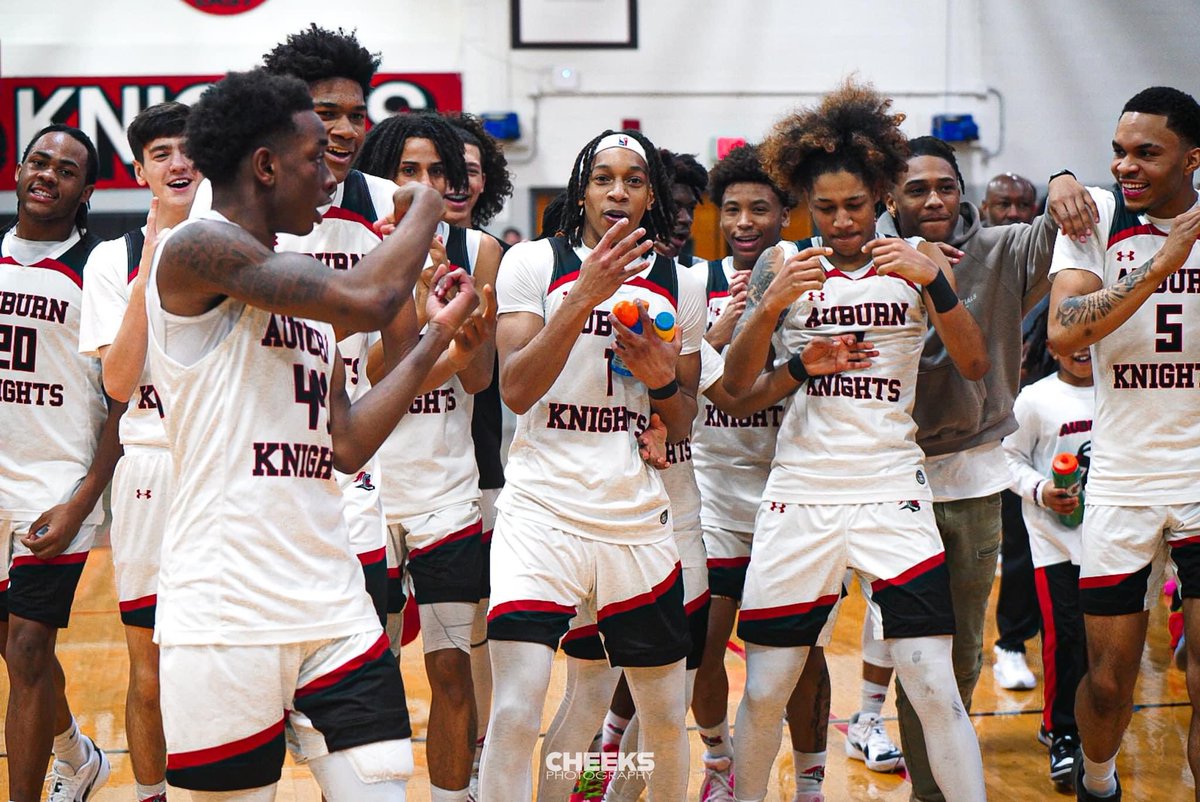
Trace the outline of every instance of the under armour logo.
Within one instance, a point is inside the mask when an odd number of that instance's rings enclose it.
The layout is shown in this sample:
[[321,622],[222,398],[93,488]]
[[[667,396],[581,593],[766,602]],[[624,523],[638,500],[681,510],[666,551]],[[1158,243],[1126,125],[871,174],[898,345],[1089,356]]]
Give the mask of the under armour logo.
[[781,513],[785,512],[787,504],[785,503],[774,502],[770,502],[770,510]]
[[1116,251],[1116,259],[1118,262],[1127,260],[1132,261],[1134,258],[1134,253],[1133,249],[1128,251]]
[[370,472],[360,471],[356,477],[355,482],[355,487],[369,491],[376,490],[371,480],[371,476]]
[[150,499],[152,493],[152,489],[140,490],[142,489],[136,489],[136,498],[140,499],[145,498]]
[[915,500],[906,501],[900,502],[900,509],[913,512],[919,512],[921,508],[920,505],[920,501]]
[[808,294],[808,302],[814,302],[818,300],[825,301],[825,293],[822,291],[819,292],[815,291],[809,291]]

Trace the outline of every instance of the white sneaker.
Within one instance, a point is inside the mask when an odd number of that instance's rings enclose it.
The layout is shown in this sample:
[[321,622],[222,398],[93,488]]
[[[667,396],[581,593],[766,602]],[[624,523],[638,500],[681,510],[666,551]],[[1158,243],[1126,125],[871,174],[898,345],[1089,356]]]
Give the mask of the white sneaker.
[[1036,687],[1036,679],[1028,667],[1024,654],[1003,649],[999,646],[994,647],[995,662],[993,668],[994,678],[1001,687],[1010,690],[1031,690]]
[[74,770],[64,761],[54,760],[49,778],[51,782],[47,802],[84,802],[91,798],[92,793],[104,784],[109,777],[111,769],[108,759],[89,737],[81,733],[80,737],[87,741],[91,753],[88,759],[78,770]]
[[702,760],[705,770],[705,776],[700,793],[700,802],[736,802],[733,791],[734,785],[734,776],[732,770],[733,759],[729,757],[710,758],[706,756]]
[[863,761],[870,770],[880,772],[895,772],[904,766],[903,754],[887,733],[882,718],[877,714],[860,711],[852,715],[846,735],[845,746],[845,754],[852,759]]

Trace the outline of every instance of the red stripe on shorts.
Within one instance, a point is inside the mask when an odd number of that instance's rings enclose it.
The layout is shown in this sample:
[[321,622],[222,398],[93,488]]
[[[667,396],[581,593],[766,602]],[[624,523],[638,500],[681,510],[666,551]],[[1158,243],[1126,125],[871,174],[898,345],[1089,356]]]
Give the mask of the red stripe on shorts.
[[564,605],[548,601],[532,600],[518,600],[516,601],[506,602],[496,606],[489,611],[487,616],[489,621],[501,616],[514,613],[531,612],[556,613],[560,614],[575,615],[576,609],[572,606]]
[[154,606],[157,598],[156,593],[132,600],[118,602],[120,612],[129,612]]
[[176,771],[216,763],[249,752],[266,744],[283,734],[285,717],[259,732],[239,740],[213,747],[187,752],[169,753],[167,758],[169,770]]
[[737,568],[747,566],[750,561],[750,556],[744,557],[716,558],[708,558],[706,564],[708,568]]
[[741,620],[759,620],[806,614],[816,608],[824,606],[831,606],[839,600],[841,594],[836,593],[818,598],[813,601],[775,607],[751,609],[742,608],[739,613]]
[[597,613],[597,619],[601,620],[614,615],[652,604],[669,590],[678,579],[681,573],[681,565],[677,562],[669,575],[659,583],[646,592],[624,600],[611,603],[599,609]]
[[386,547],[379,547],[381,548],[357,554],[357,558],[361,565],[365,566],[374,564],[386,559]]
[[945,553],[941,552],[911,567],[892,579],[878,579],[872,582],[871,588],[873,593],[890,586],[898,586],[906,584],[915,578],[940,565],[945,562]]
[[69,554],[62,554],[48,560],[43,560],[31,555],[25,555],[13,558],[12,565],[14,567],[26,565],[70,565],[84,563],[88,557],[88,551]]
[[1080,578],[1078,587],[1082,590],[1116,586],[1136,572],[1130,572],[1121,574]]
[[562,642],[564,643],[588,637],[595,637],[599,636],[598,625],[592,624],[569,630],[563,637]]
[[415,557],[433,550],[453,542],[474,536],[481,535],[482,531],[482,520],[480,519],[465,528],[450,534],[444,538],[429,546],[409,551],[408,556],[410,560]]
[[374,644],[365,652],[353,658],[337,668],[313,680],[295,691],[295,697],[300,698],[336,684],[349,674],[370,662],[378,659],[389,650],[389,641],[386,634],[381,634]]
[[711,592],[707,588],[702,594],[689,602],[685,604],[685,614],[690,616],[701,608],[711,600]]
[[1200,535],[1170,542],[1168,545],[1172,548],[1177,548],[1200,543]]

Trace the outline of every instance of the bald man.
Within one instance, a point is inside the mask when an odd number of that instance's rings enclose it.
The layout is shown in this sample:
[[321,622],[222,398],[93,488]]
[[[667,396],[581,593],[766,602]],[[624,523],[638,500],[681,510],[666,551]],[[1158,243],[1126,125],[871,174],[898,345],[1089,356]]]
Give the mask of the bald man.
[[1016,223],[1031,223],[1037,213],[1037,197],[1035,187],[1027,178],[1011,173],[1003,173],[992,178],[988,183],[985,197],[980,206],[986,226],[998,226]]

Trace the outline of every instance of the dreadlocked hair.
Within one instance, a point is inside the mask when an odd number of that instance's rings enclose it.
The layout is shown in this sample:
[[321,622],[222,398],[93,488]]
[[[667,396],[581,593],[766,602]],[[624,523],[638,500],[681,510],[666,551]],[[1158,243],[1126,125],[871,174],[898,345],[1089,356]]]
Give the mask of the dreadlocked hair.
[[427,139],[432,143],[440,156],[448,187],[456,189],[466,189],[468,182],[462,140],[444,116],[433,111],[411,111],[392,116],[373,126],[366,136],[354,167],[363,172],[394,181],[401,162],[405,142],[411,138]]
[[675,153],[665,148],[660,148],[659,152],[665,167],[670,175],[672,184],[678,184],[688,187],[697,201],[701,199],[708,186],[708,170],[697,161],[695,154]]
[[[87,163],[83,166],[84,172],[84,187],[95,185],[98,175],[99,159],[96,147],[89,136],[79,128],[59,123],[55,123],[42,128],[31,138],[22,155],[22,163],[26,160],[37,142],[47,134],[56,133],[63,133],[80,143],[85,149],[87,153]],[[75,227],[82,233],[86,231],[88,226],[88,202],[81,202],[76,210],[75,221]]]
[[597,145],[606,136],[618,134],[632,138],[640,144],[645,152],[649,179],[654,198],[653,205],[648,208],[639,225],[646,230],[645,238],[653,240],[669,234],[673,226],[675,210],[671,194],[671,179],[654,144],[639,131],[607,129],[589,142],[578,154],[568,183],[566,205],[563,212],[560,226],[570,245],[575,246],[581,245],[585,215],[583,206],[586,188],[590,180]]
[[926,135],[909,140],[909,145],[911,153],[910,158],[921,156],[929,156],[939,158],[949,163],[953,169],[958,181],[960,192],[965,193],[965,183],[958,164],[955,152],[951,146],[942,139],[930,135]]
[[205,175],[215,187],[228,185],[234,181],[242,161],[257,148],[271,142],[276,137],[297,131],[293,115],[313,108],[312,99],[304,82],[292,76],[271,74],[260,68],[247,72],[231,72],[204,92],[188,116],[185,132],[185,149],[197,169]]
[[720,207],[725,192],[730,185],[737,183],[750,183],[766,185],[774,192],[784,208],[789,209],[795,207],[795,200],[791,194],[773,181],[763,170],[758,146],[754,144],[746,144],[733,149],[709,171],[709,195],[713,202]]
[[887,113],[892,102],[870,86],[847,80],[837,89],[824,97],[817,107],[796,111],[778,122],[760,148],[764,170],[777,184],[806,195],[819,175],[843,170],[859,177],[873,194],[880,196],[906,171],[909,149],[906,138],[899,127],[906,115]]
[[543,239],[562,235],[561,226],[562,214],[565,207],[567,197],[565,192],[560,192],[550,201],[544,209],[541,218],[541,231],[535,239]]
[[278,45],[263,57],[264,69],[273,74],[295,76],[309,84],[328,79],[343,78],[359,83],[365,97],[370,89],[370,84],[381,62],[380,54],[371,54],[358,42],[355,31],[346,33],[340,28],[332,32],[313,23],[306,30],[288,36],[285,42]]
[[446,116],[465,146],[473,145],[479,149],[481,157],[481,165],[485,180],[484,188],[472,210],[472,227],[479,228],[486,226],[504,207],[506,200],[512,196],[514,189],[504,153],[495,138],[485,130],[480,118],[465,112]]

